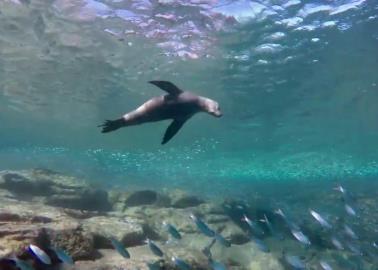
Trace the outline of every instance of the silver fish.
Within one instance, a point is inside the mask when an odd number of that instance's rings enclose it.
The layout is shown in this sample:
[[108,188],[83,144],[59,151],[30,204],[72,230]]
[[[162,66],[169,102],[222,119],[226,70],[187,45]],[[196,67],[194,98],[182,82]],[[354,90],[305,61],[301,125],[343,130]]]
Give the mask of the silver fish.
[[209,237],[213,237],[215,236],[215,232],[209,228],[207,224],[202,220],[193,214],[191,214],[190,217],[194,222],[199,230],[205,235]]
[[323,260],[322,260],[319,262],[321,267],[322,267],[323,270],[331,270],[333,269],[328,263]]
[[340,192],[343,194],[346,194],[346,190],[340,185],[337,186],[333,189]]
[[269,253],[270,251],[268,247],[263,241],[264,240],[262,240],[258,238],[254,237],[250,240],[255,243],[259,250],[266,253]]
[[147,266],[149,270],[160,270],[161,268],[160,264],[158,263],[160,262],[156,262],[154,263],[147,263]]
[[242,220],[246,222],[249,226],[251,230],[252,231],[260,235],[264,234],[264,232],[259,225],[255,222],[254,222],[251,220],[244,214]]
[[12,258],[11,261],[12,259],[15,263],[16,267],[22,270],[35,270],[35,269],[32,265],[25,261],[21,260],[17,258]]
[[127,259],[130,258],[130,255],[126,248],[123,245],[123,244],[114,238],[110,238],[110,240],[113,246],[117,251],[120,255]]
[[214,270],[225,270],[227,269],[224,264],[221,263],[213,260],[211,260],[210,263],[211,269]]
[[311,243],[307,236],[304,235],[302,231],[298,230],[291,230],[291,232],[296,239],[300,242],[306,245],[310,245]]
[[356,244],[355,244],[348,242],[346,244],[349,250],[353,253],[357,255],[363,255],[363,252],[362,252],[360,247]]
[[310,213],[314,218],[316,220],[320,223],[321,226],[327,229],[331,229],[332,227],[320,214],[315,211],[311,209],[310,208]]
[[166,229],[169,234],[174,238],[178,240],[182,238],[181,234],[179,232],[173,225],[168,223],[164,221],[163,224],[163,225]]
[[163,255],[164,255],[162,251],[154,242],[147,238],[146,242],[148,245],[150,249],[156,256],[163,257]]
[[345,201],[351,201],[352,199],[349,193],[345,188],[340,185],[339,185],[335,187],[334,190],[339,191],[341,193],[344,200]]
[[377,249],[378,248],[378,244],[377,241],[374,241],[372,244],[373,247]]
[[281,216],[286,223],[288,227],[292,230],[300,230],[299,226],[295,223],[285,214],[284,213],[281,209],[278,209],[274,211],[276,214]]
[[174,257],[173,255],[172,259],[173,263],[181,270],[190,270],[191,268],[191,266],[183,260],[177,257]]
[[353,216],[353,217],[357,215],[356,211],[352,208],[353,207],[348,204],[345,204],[345,209],[347,213],[351,216]]
[[217,233],[215,233],[215,236],[214,236],[217,242],[218,242],[222,245],[226,247],[231,247],[231,242],[223,237],[223,236]]
[[355,240],[359,239],[358,238],[358,237],[355,233],[348,225],[344,224],[344,231],[346,234],[347,235],[351,238]]
[[50,249],[53,250],[57,256],[62,262],[73,266],[74,262],[71,256],[66,252],[64,250],[57,247],[52,248]]
[[260,220],[260,221],[265,223],[268,228],[269,231],[271,235],[281,240],[283,239],[283,236],[277,233],[277,232],[273,227],[273,226],[269,220],[268,219],[266,215],[264,213],[264,219]]
[[336,249],[340,250],[344,250],[344,248],[339,239],[334,236],[332,237],[331,238],[331,242],[336,248]]
[[298,256],[290,255],[285,255],[285,259],[287,263],[296,269],[304,269],[306,268],[304,263],[303,262]]
[[51,260],[49,256],[41,249],[38,246],[31,244],[29,246],[29,251],[35,256],[43,263],[49,265],[51,264]]

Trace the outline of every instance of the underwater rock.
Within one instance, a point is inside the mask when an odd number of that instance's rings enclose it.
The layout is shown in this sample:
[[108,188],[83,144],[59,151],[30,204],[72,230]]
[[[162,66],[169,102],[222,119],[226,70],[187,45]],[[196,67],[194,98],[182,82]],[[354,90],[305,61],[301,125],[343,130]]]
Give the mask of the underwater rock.
[[62,192],[64,192],[64,190],[73,191],[87,187],[88,187],[88,183],[81,179],[71,176],[64,175],[50,170],[44,169],[30,169],[32,170],[8,171],[10,170],[0,171],[0,183],[4,183],[4,177],[9,179],[11,181],[17,181],[23,184],[27,181],[32,185],[36,182],[49,183],[52,187],[57,189]]
[[101,211],[108,211],[113,208],[108,199],[108,195],[106,191],[92,188],[89,187],[87,183],[74,177],[67,176],[43,169],[33,169],[35,170],[13,171],[0,171],[0,188],[9,191],[16,199],[24,201],[41,201],[46,204],[56,206],[75,209]]
[[131,255],[131,258],[126,260],[121,256],[113,249],[102,249],[98,250],[100,257],[94,261],[77,261],[75,264],[76,269],[85,270],[111,270],[130,269],[149,270],[146,261],[151,263],[155,262],[161,265],[159,269],[174,270],[171,268],[169,268],[164,265],[163,260],[158,261],[155,255],[153,255],[146,245],[144,246],[140,246],[133,248],[127,248]]
[[[59,235],[63,232],[69,230],[75,230],[79,227],[79,223],[75,220],[66,215],[60,209],[44,205],[38,202],[29,202],[17,201],[12,199],[1,197],[0,200],[0,229],[1,233],[0,244],[0,256],[6,256],[15,252],[25,249],[30,243],[39,242],[44,238],[46,238],[48,243],[53,236]],[[86,242],[82,240],[77,242],[77,248],[80,248],[80,244],[84,244]],[[85,252],[89,252],[92,250],[86,247]]]
[[137,191],[130,193],[127,197],[124,202],[125,207],[131,207],[145,205],[152,205],[152,204],[160,206],[168,206],[170,202],[168,197],[165,196],[154,191],[148,190],[140,190],[142,191]]
[[147,208],[142,211],[145,214],[144,218],[148,224],[158,232],[162,236],[167,236],[166,230],[163,225],[163,221],[164,221],[173,225],[181,232],[186,233],[196,233],[197,231],[194,223],[190,220],[189,213],[185,209],[165,208]]
[[49,238],[51,246],[55,246],[60,248],[64,250],[75,260],[86,260],[95,259],[97,254],[94,248],[94,238],[92,232],[85,231],[80,225],[71,229],[65,228],[59,231],[49,231]]
[[196,211],[197,211],[203,215],[225,215],[225,212],[221,204],[212,202],[206,202],[201,204],[196,207]]
[[94,242],[95,248],[110,248],[111,244],[109,238],[113,237],[124,244],[127,247],[129,247],[143,244],[143,242],[146,238],[141,221],[133,218],[125,217],[124,218],[108,216],[98,216],[83,220],[83,229],[88,232],[92,232],[94,236]]
[[9,191],[18,195],[25,195],[29,197],[32,196],[45,196],[51,193],[51,182],[43,180],[32,181],[24,176],[16,173],[6,173],[0,176],[0,188],[5,189]]
[[226,222],[213,225],[215,230],[220,233],[225,238],[230,241],[231,241],[232,244],[241,245],[246,243],[250,241],[250,239],[246,233],[237,225],[233,222],[232,221],[228,221]]
[[[231,247],[226,247],[217,243],[211,248],[212,257],[213,259],[222,263],[229,269],[244,269],[262,270],[260,269],[269,270],[282,270],[284,269],[276,256],[271,253],[265,253],[261,251],[258,246],[251,242],[240,245],[231,245]],[[204,254],[197,253],[205,248],[204,247],[208,246],[211,240],[198,233],[195,234],[184,234],[182,240],[180,240],[180,248],[176,245],[168,246],[170,245],[163,246],[165,252],[167,253],[171,252],[180,255],[181,259],[188,260],[193,266],[193,259],[196,261],[197,267],[204,267],[209,270],[209,266],[205,264]],[[186,254],[180,252],[186,252]]]
[[265,253],[259,250],[259,248],[253,243],[250,242],[242,245],[233,245],[229,248],[226,248],[219,245],[214,246],[212,250],[213,258],[218,259],[223,263],[227,265],[237,266],[236,270],[237,269],[260,270],[285,270],[276,256],[269,253]]
[[85,189],[81,191],[74,195],[66,195],[62,194],[62,195],[57,194],[46,198],[45,202],[49,205],[62,207],[67,208],[86,210],[95,211],[108,211],[112,209],[112,207],[108,199],[107,191],[101,190]]
[[192,195],[188,195],[188,194],[180,190],[177,190],[170,194],[171,200],[171,206],[175,208],[184,208],[195,207],[205,202],[201,199],[196,196]]

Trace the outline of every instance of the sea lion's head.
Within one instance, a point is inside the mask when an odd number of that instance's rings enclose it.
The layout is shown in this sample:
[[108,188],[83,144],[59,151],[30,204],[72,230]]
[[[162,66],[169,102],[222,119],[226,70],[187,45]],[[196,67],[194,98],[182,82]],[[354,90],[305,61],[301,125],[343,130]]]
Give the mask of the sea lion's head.
[[211,99],[207,98],[202,98],[202,104],[203,110],[211,115],[215,116],[216,117],[221,117],[222,115],[222,111],[221,113],[220,108],[218,102],[215,101]]

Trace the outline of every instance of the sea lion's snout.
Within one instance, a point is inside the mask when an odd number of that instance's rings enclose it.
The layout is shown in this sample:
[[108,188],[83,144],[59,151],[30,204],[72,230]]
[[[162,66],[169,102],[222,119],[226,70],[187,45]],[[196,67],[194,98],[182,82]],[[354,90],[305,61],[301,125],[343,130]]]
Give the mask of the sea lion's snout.
[[219,110],[212,112],[211,114],[215,116],[215,117],[219,117],[218,118],[223,116],[222,112]]
[[205,101],[205,111],[211,115],[215,116],[216,117],[221,117],[223,115],[220,109],[219,105],[216,101],[206,98]]

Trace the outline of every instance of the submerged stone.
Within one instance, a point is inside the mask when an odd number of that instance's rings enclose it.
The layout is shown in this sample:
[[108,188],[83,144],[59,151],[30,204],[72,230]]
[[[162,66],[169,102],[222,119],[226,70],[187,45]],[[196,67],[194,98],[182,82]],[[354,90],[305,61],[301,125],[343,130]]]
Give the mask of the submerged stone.
[[83,228],[85,231],[93,233],[96,248],[110,248],[111,244],[109,238],[114,238],[118,240],[123,243],[127,247],[129,247],[143,244],[143,242],[146,238],[141,221],[131,218],[126,217],[122,219],[117,217],[101,216],[96,217],[92,217],[83,221]]
[[154,204],[163,206],[168,205],[169,205],[169,198],[166,197],[154,191],[148,190],[140,190],[142,191],[137,191],[133,192],[129,195],[127,197],[124,202],[125,206],[127,207],[131,207],[145,205],[150,205]]
[[67,208],[86,210],[99,211],[108,211],[112,209],[110,202],[108,201],[108,197],[107,192],[103,190],[98,190],[86,189],[82,191],[72,195],[57,194],[50,197],[46,198],[46,204]]
[[204,203],[204,200],[201,199],[196,196],[192,195],[189,195],[182,191],[178,190],[170,194],[171,200],[171,206],[177,208],[186,208],[199,206],[200,204]]

